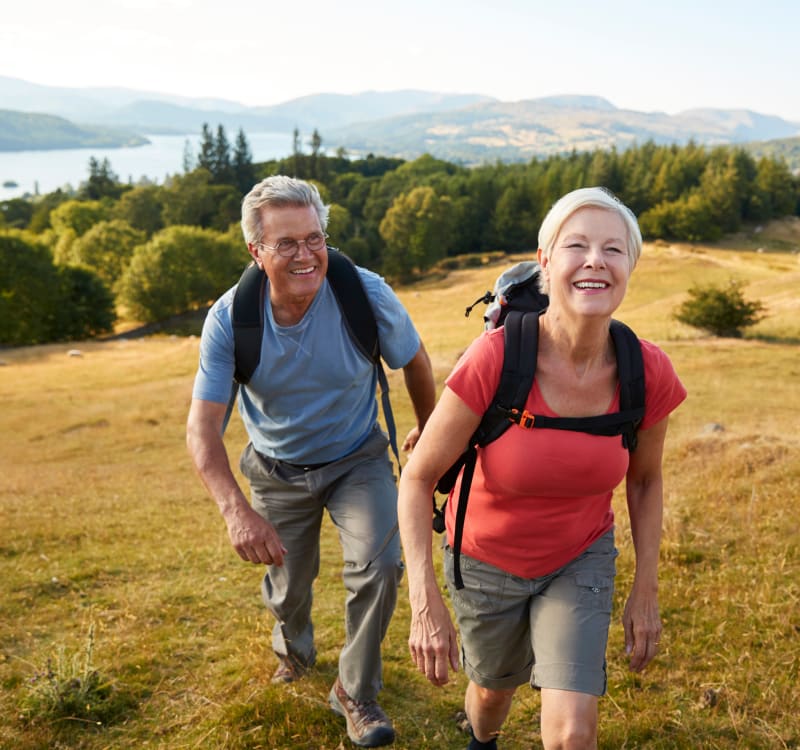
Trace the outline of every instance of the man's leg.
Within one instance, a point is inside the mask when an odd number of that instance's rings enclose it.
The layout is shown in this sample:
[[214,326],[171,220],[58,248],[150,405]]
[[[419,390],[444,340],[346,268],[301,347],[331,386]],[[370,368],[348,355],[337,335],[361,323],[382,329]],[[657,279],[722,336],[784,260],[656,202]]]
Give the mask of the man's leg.
[[345,627],[346,641],[339,660],[339,675],[343,686],[349,696],[358,701],[374,700],[382,686],[381,646],[396,605],[398,587],[403,571],[397,522],[397,490],[391,464],[386,453],[386,439],[377,431],[353,457],[353,467],[332,486],[327,505],[332,520],[338,530],[344,557],[343,579],[347,590]]
[[302,471],[287,469],[284,465],[261,457],[249,445],[242,458],[241,467],[250,484],[254,509],[275,527],[286,550],[283,566],[269,565],[262,582],[262,594],[265,604],[277,620],[273,628],[273,650],[281,657],[288,656],[305,666],[313,664],[315,657],[313,626],[311,616],[313,583],[319,572],[319,538],[323,509],[322,502],[310,492],[307,475]]

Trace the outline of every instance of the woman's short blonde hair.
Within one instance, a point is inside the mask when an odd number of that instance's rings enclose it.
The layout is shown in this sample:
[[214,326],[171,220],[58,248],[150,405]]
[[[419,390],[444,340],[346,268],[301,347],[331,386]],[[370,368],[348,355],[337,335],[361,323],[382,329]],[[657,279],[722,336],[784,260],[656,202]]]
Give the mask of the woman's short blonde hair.
[[[642,237],[638,222],[632,211],[607,189],[602,187],[589,187],[574,190],[561,197],[551,208],[542,222],[538,237],[538,246],[544,257],[549,258],[564,223],[578,210],[585,207],[593,207],[616,212],[624,222],[627,232],[627,251],[631,273],[632,272],[642,252]],[[540,274],[540,287],[542,292],[548,293],[548,283],[544,274]]]

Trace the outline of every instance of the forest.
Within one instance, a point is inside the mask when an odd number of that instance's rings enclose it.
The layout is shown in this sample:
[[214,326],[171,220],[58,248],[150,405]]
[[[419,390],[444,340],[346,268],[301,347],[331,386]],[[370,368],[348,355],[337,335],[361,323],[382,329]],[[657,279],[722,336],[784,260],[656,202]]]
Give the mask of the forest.
[[183,172],[159,183],[122,184],[106,160],[89,159],[88,178],[72,193],[60,190],[35,198],[0,201],[0,345],[13,346],[86,338],[111,333],[118,321],[154,322],[205,306],[235,282],[248,260],[239,225],[241,198],[256,181],[277,172],[315,181],[329,206],[329,241],[356,261],[398,283],[410,282],[450,256],[535,252],[540,221],[554,201],[570,189],[600,184],[613,192],[636,213],[646,240],[710,241],[775,218],[800,214],[800,180],[783,159],[769,155],[756,157],[741,147],[643,144],[621,151],[573,152],[516,164],[494,163],[470,168],[426,155],[411,161],[373,155],[353,160],[344,152],[324,154],[321,136],[316,130],[305,153],[295,130],[293,153],[286,158],[254,164],[245,133],[240,130],[232,145],[222,125],[214,129],[205,124],[198,154],[184,153]]

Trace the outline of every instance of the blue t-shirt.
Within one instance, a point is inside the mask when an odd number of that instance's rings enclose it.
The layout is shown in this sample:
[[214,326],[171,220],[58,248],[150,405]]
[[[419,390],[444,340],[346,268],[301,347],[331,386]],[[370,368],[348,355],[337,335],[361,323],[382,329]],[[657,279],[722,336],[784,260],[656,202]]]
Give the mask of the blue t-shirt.
[[[377,419],[376,385],[377,375],[375,366],[359,352],[346,329],[346,324],[332,289],[326,278],[300,323],[286,327],[278,325],[273,318],[267,283],[261,360],[249,383],[239,389],[239,410],[252,445],[260,453],[293,463],[320,463],[339,459],[357,449],[374,429]],[[233,286],[212,307],[204,323],[200,346],[200,359],[193,390],[193,398],[226,404],[230,398],[234,368],[234,345],[232,321]],[[393,370],[405,366],[419,350],[420,340],[409,316],[391,288],[381,277],[360,267],[359,273],[376,318],[381,352],[385,363]]]

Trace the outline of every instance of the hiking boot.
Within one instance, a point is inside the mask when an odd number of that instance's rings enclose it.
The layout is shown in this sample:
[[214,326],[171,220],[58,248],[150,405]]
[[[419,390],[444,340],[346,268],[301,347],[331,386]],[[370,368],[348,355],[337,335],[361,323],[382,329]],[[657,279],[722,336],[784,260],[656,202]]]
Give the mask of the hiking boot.
[[316,653],[314,652],[308,664],[303,662],[294,654],[278,655],[279,665],[273,674],[271,680],[272,684],[286,684],[294,682],[302,678],[310,668],[314,665],[316,658]]
[[395,733],[391,722],[376,701],[356,701],[349,696],[344,689],[338,676],[329,694],[329,701],[333,711],[346,719],[348,736],[353,743],[361,747],[378,747],[394,742]]

